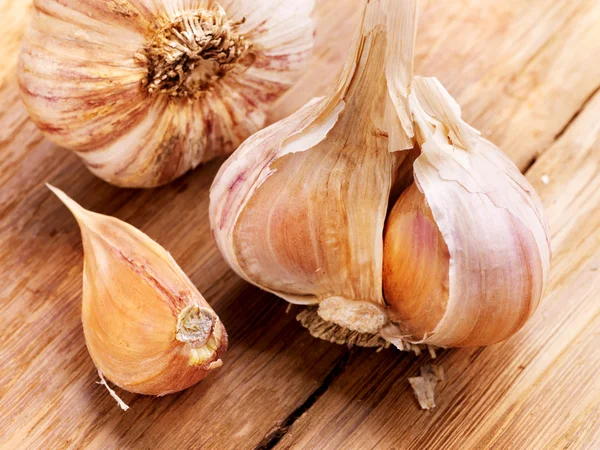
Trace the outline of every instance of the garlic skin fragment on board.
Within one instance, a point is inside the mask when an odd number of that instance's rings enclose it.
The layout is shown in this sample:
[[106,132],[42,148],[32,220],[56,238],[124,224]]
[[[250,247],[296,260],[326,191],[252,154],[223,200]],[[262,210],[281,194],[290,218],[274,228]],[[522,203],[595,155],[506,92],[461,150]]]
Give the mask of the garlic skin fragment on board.
[[186,389],[203,379],[213,370],[222,365],[222,358],[227,350],[228,338],[224,326],[210,306],[167,251],[146,235],[132,226],[117,219],[85,210],[60,190],[48,186],[74,214],[81,229],[84,251],[82,322],[87,346],[94,363],[102,375],[123,389],[140,394],[163,395]]
[[300,76],[312,51],[313,25],[310,15],[314,1],[276,0],[225,0],[218,2],[211,0],[35,0],[31,22],[24,35],[19,62],[19,81],[22,97],[32,119],[48,139],[77,153],[93,173],[112,184],[129,187],[151,187],[167,183],[203,162],[230,153],[247,137],[264,126],[271,106]]
[[[342,76],[329,96],[312,101],[295,114],[253,135],[227,160],[216,177],[211,190],[210,220],[217,246],[231,267],[244,279],[291,302],[316,306],[317,317],[304,314],[300,320],[313,334],[332,341],[380,346],[382,339],[402,349],[418,349],[420,345],[452,346],[485,345],[502,340],[516,331],[535,310],[547,280],[550,255],[548,232],[539,198],[519,171],[500,151],[460,119],[460,108],[435,79],[413,77],[413,59],[416,34],[417,2],[413,0],[369,0]],[[416,215],[403,221],[403,211]]]

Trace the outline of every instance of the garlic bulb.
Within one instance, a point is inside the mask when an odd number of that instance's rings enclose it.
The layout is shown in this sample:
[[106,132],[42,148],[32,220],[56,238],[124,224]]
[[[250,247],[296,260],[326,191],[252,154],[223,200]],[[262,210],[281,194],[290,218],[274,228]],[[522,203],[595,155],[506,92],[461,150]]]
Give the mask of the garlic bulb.
[[501,152],[460,119],[460,108],[435,79],[412,76],[417,10],[417,0],[369,0],[342,76],[328,97],[314,100],[295,114],[249,137],[222,167],[211,188],[210,222],[220,251],[234,270],[246,280],[291,302],[317,306],[316,314],[300,314],[299,319],[313,334],[329,340],[371,346],[389,342],[404,350],[424,343],[440,346],[484,345],[502,340],[516,331],[535,310],[547,279],[550,254],[547,227],[538,196],[517,169]]
[[99,372],[118,386],[132,392],[150,395],[163,395],[186,389],[204,378],[213,370],[222,365],[221,358],[226,351],[228,340],[224,326],[210,306],[166,250],[136,228],[117,219],[85,210],[61,191],[48,186],[72,212],[80,225],[84,249],[84,257],[82,322],[88,350]]
[[283,94],[301,74],[312,48],[313,26],[310,16],[314,1],[268,0],[259,3],[249,0],[159,0],[35,0],[32,19],[23,39],[19,64],[19,82],[23,100],[33,120],[48,139],[77,153],[94,174],[113,184],[130,187],[151,187],[169,182],[201,163],[217,156],[230,153],[247,137],[264,126],[271,104]]

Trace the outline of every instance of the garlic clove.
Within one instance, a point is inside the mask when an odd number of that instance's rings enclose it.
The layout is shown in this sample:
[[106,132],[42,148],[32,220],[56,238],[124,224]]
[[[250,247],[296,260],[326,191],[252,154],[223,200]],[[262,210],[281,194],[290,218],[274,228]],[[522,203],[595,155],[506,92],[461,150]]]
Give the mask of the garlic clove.
[[[383,227],[397,170],[409,152],[399,151],[413,149],[412,139],[403,127],[395,103],[408,89],[390,90],[382,62],[386,62],[390,73],[401,72],[408,81],[411,69],[385,58],[391,47],[402,45],[402,35],[390,33],[384,5],[376,2],[367,6],[362,25],[341,78],[328,97],[312,101],[295,114],[249,138],[222,167],[212,186],[210,217],[214,236],[223,255],[236,272],[247,280],[294,303],[319,305],[319,317],[356,333],[376,333],[387,320],[382,292]],[[388,4],[390,14],[407,6],[401,2]]]
[[260,7],[247,0],[229,0],[220,4],[212,0],[145,2],[126,0],[118,2],[35,0],[31,23],[24,35],[19,63],[19,81],[23,100],[34,122],[50,140],[76,152],[96,175],[113,184],[131,187],[150,187],[166,183],[209,159],[232,152],[246,137],[264,126],[271,106],[301,75],[312,50],[313,26],[310,16],[314,1],[272,0],[261,2]]
[[122,388],[139,394],[160,395],[176,392],[189,387],[206,377],[210,371],[223,365],[221,359],[227,348],[227,334],[223,325],[213,310],[166,250],[137,229],[117,219],[87,211],[58,189],[48,186],[72,212],[80,225],[84,249],[84,264],[82,322],[88,350],[101,374]]
[[400,333],[408,336],[410,340],[446,347],[488,345],[505,339],[517,331],[536,309],[548,277],[550,254],[549,235],[540,200],[525,178],[508,158],[495,146],[482,138],[460,118],[460,108],[436,79],[415,77],[411,105],[417,126],[417,139],[422,150],[414,165],[415,184],[403,193],[390,215],[385,237],[384,266],[385,297],[393,320],[399,323]]
[[426,332],[432,332],[444,315],[448,294],[448,277],[450,256],[447,247],[423,195],[414,183],[403,192],[388,216],[384,238],[383,280],[384,296],[388,305],[391,320],[398,324],[402,336],[416,336],[419,341]]

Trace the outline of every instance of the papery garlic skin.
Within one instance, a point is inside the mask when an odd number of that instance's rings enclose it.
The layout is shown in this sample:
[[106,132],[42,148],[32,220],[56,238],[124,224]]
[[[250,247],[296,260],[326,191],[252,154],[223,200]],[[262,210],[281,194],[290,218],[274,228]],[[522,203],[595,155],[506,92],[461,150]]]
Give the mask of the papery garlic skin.
[[[361,28],[339,82],[328,97],[312,101],[294,115],[250,137],[223,166],[215,179],[211,192],[210,218],[214,236],[221,252],[236,272],[247,280],[294,303],[320,305],[319,314],[323,318],[361,333],[376,333],[387,320],[382,292],[382,234],[391,191],[396,179],[396,173],[408,153],[397,151],[412,148],[407,108],[400,100],[405,93],[401,81],[411,79],[412,66],[399,66],[385,57],[391,52],[401,50],[411,54],[413,49],[403,49],[406,41],[410,46],[415,41],[393,32],[398,14],[386,14],[406,7],[414,13],[415,5],[393,2],[387,7],[381,2],[371,2],[365,11]],[[412,35],[415,30],[408,27],[405,32]],[[381,61],[389,61],[383,71]]]
[[[540,200],[533,188],[512,162],[496,147],[461,120],[459,107],[436,79],[416,77],[413,83],[411,106],[417,127],[417,140],[422,150],[414,165],[415,184],[405,191],[389,216],[385,238],[384,265],[384,290],[392,320],[399,324],[400,333],[410,340],[441,346],[470,346],[487,345],[504,340],[521,328],[537,307],[548,277],[550,258],[549,232]],[[430,258],[430,266],[414,263],[421,258]],[[432,222],[437,227],[434,238],[431,231]],[[423,242],[423,235],[430,237],[430,242]]]
[[94,174],[115,185],[131,187],[150,187],[167,183],[203,162],[231,152],[247,137],[264,126],[271,106],[300,76],[312,51],[313,25],[310,15],[314,1],[270,0],[258,3],[251,0],[189,0],[163,0],[152,2],[145,0],[35,0],[30,25],[24,35],[19,62],[19,81],[22,97],[31,117],[48,139],[77,153]]
[[[422,344],[444,346],[486,345],[506,338],[519,329],[536,308],[547,280],[550,255],[549,234],[539,198],[512,162],[460,118],[460,108],[435,79],[413,77],[413,62],[417,9],[417,0],[369,0],[342,76],[329,96],[312,101],[295,114],[253,135],[224,163],[211,188],[210,219],[214,237],[222,254],[233,269],[246,280],[293,303],[319,306],[315,313],[298,316],[312,334],[336,342],[375,346],[385,340],[401,349],[413,349]],[[391,208],[402,190],[397,208]]]
[[186,389],[206,377],[210,371],[223,365],[221,359],[227,349],[228,338],[223,324],[209,305],[167,251],[146,235],[130,225],[117,219],[85,210],[58,189],[48,186],[74,214],[81,228],[84,250],[84,258],[82,322],[87,346],[95,365],[104,376],[120,387],[132,392],[150,395],[163,395]]

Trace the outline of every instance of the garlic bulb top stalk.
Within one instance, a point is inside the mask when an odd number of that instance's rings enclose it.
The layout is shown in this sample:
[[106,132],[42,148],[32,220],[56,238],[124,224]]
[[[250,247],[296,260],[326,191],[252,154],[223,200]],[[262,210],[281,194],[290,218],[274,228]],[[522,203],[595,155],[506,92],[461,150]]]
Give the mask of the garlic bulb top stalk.
[[204,378],[213,370],[221,366],[228,340],[224,326],[210,306],[166,250],[136,228],[117,219],[85,210],[61,191],[48,186],[72,212],[80,225],[84,249],[82,322],[87,346],[94,363],[102,375],[122,388],[137,393],[152,395],[163,395],[179,391],[191,386]]
[[[538,197],[523,176],[501,152],[460,119],[460,108],[436,80],[413,77],[413,58],[416,30],[417,2],[413,0],[368,0],[342,77],[329,96],[310,103],[294,115],[250,137],[222,167],[211,188],[210,221],[219,249],[232,268],[247,280],[294,303],[318,305],[318,327],[301,321],[322,338],[377,346],[384,339],[406,349],[406,342],[447,346],[487,344],[505,338],[521,326],[537,305],[547,278],[549,262],[548,233]],[[418,224],[400,220],[395,228],[391,220],[405,212],[418,214]],[[502,227],[488,221],[496,216],[503,221]],[[402,189],[399,205],[388,214]],[[419,281],[428,276],[436,278],[425,285]],[[497,283],[484,275],[489,272],[497,276]],[[384,245],[384,227],[389,221]],[[502,290],[502,282],[512,287]]]
[[314,1],[270,0],[259,3],[249,0],[163,0],[159,1],[135,0],[106,1],[88,0],[35,0],[32,19],[23,39],[19,65],[19,81],[23,100],[33,120],[50,140],[76,152],[96,175],[116,185],[134,187],[151,187],[169,182],[202,162],[231,152],[247,137],[264,126],[270,107],[297,79],[308,60],[312,47],[313,26],[310,16]]

